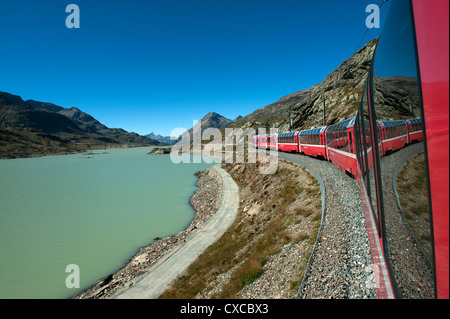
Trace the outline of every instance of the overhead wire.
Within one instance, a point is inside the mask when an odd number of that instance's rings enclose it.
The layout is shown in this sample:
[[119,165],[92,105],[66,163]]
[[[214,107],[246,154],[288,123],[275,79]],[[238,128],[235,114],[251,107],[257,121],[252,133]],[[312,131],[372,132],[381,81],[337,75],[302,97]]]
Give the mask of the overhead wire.
[[[355,49],[354,52],[358,52],[357,51],[359,48],[361,44],[365,38],[369,30],[369,28],[366,28],[366,30],[363,35],[361,39]],[[379,6],[380,10],[384,3],[388,2],[390,0],[382,0]]]

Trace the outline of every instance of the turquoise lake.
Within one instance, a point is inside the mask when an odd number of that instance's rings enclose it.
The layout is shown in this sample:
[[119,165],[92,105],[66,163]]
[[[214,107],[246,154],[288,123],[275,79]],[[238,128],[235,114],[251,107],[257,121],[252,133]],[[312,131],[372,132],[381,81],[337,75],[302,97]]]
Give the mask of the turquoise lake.
[[[97,280],[122,268],[140,248],[153,242],[153,238],[170,236],[186,228],[194,216],[195,212],[188,201],[197,188],[195,184],[197,179],[193,174],[197,171],[207,169],[212,164],[173,164],[169,155],[146,155],[151,148],[131,148],[89,151],[89,153],[24,159],[0,160],[0,298],[70,298],[96,283]],[[65,283],[67,278],[66,267],[69,263],[78,265],[80,272],[80,288],[67,288]]]

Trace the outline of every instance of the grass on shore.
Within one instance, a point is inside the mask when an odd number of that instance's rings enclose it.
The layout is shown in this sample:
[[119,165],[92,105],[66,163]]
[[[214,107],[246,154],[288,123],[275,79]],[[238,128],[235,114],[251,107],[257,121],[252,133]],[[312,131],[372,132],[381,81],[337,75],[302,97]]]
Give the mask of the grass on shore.
[[[188,269],[160,298],[180,299],[194,299],[198,293],[215,291],[208,297],[224,299],[238,298],[238,293],[247,285],[258,279],[265,271],[264,266],[271,256],[280,252],[283,246],[290,243],[295,244],[303,241],[312,247],[315,241],[320,223],[321,213],[321,202],[320,189],[316,180],[304,169],[296,165],[284,163],[274,175],[258,175],[258,164],[237,164],[225,166],[239,186],[241,201],[240,211],[233,224],[225,234],[215,243],[208,248]],[[302,262],[302,271],[290,285],[293,295],[299,287],[308,260],[309,252]],[[261,206],[258,214],[250,215],[244,212],[246,207],[256,202]],[[214,282],[221,275],[226,275],[230,278],[217,289]],[[293,231],[302,223],[309,223],[313,225],[306,231]],[[301,198],[301,204],[292,204]]]

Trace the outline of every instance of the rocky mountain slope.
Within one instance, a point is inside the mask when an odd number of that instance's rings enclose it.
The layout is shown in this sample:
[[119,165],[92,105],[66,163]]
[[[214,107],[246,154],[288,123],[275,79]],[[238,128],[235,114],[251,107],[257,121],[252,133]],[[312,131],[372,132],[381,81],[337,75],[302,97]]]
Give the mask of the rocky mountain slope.
[[[181,135],[179,139],[185,141],[200,140],[201,136],[205,129],[210,128],[215,128],[219,129],[227,127],[233,124],[236,120],[231,120],[226,118],[219,114],[214,112],[210,112],[203,117],[200,121],[195,124],[193,128],[190,129]],[[236,118],[240,120],[240,117]]]
[[[271,104],[257,110],[235,122],[232,126],[237,127],[258,129],[259,128],[278,128],[280,132],[287,132],[290,126],[292,131],[297,130],[307,129],[313,126],[323,126],[323,116],[324,98],[326,107],[326,125],[331,125],[337,122],[342,118],[347,118],[355,115],[359,106],[372,58],[378,39],[373,39],[351,57],[343,62],[320,83],[310,88],[290,94]],[[397,77],[381,78],[375,77],[375,99],[379,118],[399,118],[404,119],[420,115],[418,100],[411,100],[411,96],[416,97],[418,88],[416,78]],[[289,126],[289,112],[291,121]],[[410,110],[413,103],[413,112]]]
[[129,144],[138,146],[147,145],[160,145],[158,141],[121,129],[107,127],[91,116],[74,107],[67,109],[51,103],[40,102],[32,100],[25,101],[19,96],[4,92],[0,92],[0,158],[8,158],[34,156],[49,154],[57,154],[78,151],[91,148],[108,146],[113,147]]
[[291,129],[295,130],[307,128],[314,125],[323,125],[323,99],[326,98],[327,112],[327,125],[336,123],[341,118],[352,116],[356,113],[364,87],[365,80],[370,66],[371,59],[378,39],[374,39],[348,59],[342,63],[321,82],[308,89],[292,93],[269,105],[255,111],[235,123],[235,126],[259,128],[257,127],[265,127],[267,122],[269,127],[275,127],[279,128],[281,132],[289,130],[289,109],[291,112]]

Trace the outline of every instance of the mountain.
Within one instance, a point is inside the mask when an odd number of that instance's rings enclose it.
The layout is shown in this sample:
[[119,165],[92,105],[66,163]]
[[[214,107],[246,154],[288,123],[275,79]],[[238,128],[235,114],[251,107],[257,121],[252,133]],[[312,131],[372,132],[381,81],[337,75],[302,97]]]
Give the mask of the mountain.
[[[262,128],[278,128],[280,132],[308,129],[313,126],[323,126],[323,116],[324,98],[326,107],[326,125],[336,124],[341,119],[356,115],[360,102],[373,55],[378,39],[373,39],[351,57],[343,62],[320,83],[310,88],[290,94],[271,104],[257,110],[235,122],[232,127],[251,128],[255,129]],[[379,107],[377,108],[378,118],[391,118],[404,119],[420,115],[419,101],[412,101],[411,97],[419,96],[416,91],[418,90],[417,79],[397,76],[386,78],[375,77],[375,101]],[[414,108],[411,112],[411,103]]]
[[79,126],[79,127],[88,132],[95,133],[99,133],[103,131],[108,130],[108,128],[90,115],[86,113],[82,112],[82,111],[75,107],[71,107],[70,109],[63,109],[58,111],[58,113],[67,117]]
[[161,145],[158,141],[118,128],[109,128],[88,114],[75,107],[66,108],[50,103],[31,100],[24,101],[20,96],[0,91],[0,158],[24,157],[51,154],[56,154],[81,151],[89,148],[110,147],[118,147],[130,144],[138,146],[151,145]]
[[162,143],[169,144],[175,144],[178,137],[176,137],[173,139],[172,140],[170,136],[163,136],[158,134],[154,134],[152,131],[150,134],[145,135],[145,136],[154,140],[156,140]]
[[65,116],[46,109],[35,108],[23,101],[20,97],[6,93],[0,92],[0,127],[18,129],[32,129],[45,132],[50,134],[59,133],[67,133],[82,134],[83,132],[75,123]]
[[254,129],[268,127],[276,127],[281,132],[289,130],[289,112],[291,120],[291,130],[297,130],[323,124],[323,99],[326,98],[327,122],[328,125],[338,122],[340,118],[348,117],[356,114],[363,91],[366,78],[370,65],[372,56],[376,46],[377,39],[372,40],[350,58],[343,62],[320,83],[310,88],[296,92],[283,97],[271,104],[257,110],[237,121],[233,126],[239,126],[244,128],[253,127]]
[[[219,114],[214,112],[210,112],[204,116],[201,120],[194,125],[194,127],[185,132],[180,136],[179,140],[182,139],[185,141],[200,140],[202,133],[208,128],[214,128],[218,129],[225,128],[233,124],[235,121],[228,119],[223,116]],[[201,130],[199,129],[201,124]]]

